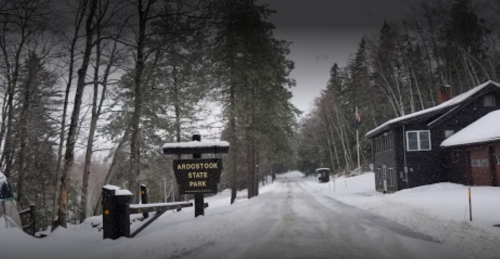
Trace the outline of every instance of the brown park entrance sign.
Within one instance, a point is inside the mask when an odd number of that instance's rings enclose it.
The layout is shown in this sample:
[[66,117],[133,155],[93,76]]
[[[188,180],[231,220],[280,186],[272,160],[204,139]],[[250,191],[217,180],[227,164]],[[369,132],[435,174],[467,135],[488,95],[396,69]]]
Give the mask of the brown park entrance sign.
[[177,182],[179,186],[179,190],[180,194],[193,194],[218,193],[217,186],[220,180],[220,176],[222,168],[222,159],[212,158],[209,159],[179,159],[173,161],[173,167]]

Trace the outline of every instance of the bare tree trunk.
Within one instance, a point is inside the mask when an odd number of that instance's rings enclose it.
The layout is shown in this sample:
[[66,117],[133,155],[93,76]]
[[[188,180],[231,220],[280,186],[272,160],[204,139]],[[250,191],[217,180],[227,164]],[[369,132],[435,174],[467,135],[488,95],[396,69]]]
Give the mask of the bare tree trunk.
[[251,137],[250,128],[248,125],[245,130],[246,146],[246,152],[247,182],[247,195],[250,200],[253,196],[253,182],[254,180],[252,174],[252,149],[251,145],[252,145],[251,141]]
[[67,111],[69,100],[69,95],[72,83],[73,78],[75,55],[75,50],[77,41],[79,37],[78,32],[85,16],[84,12],[87,10],[87,6],[85,1],[80,1],[79,7],[76,14],[75,21],[75,28],[74,26],[75,33],[71,43],[69,56],[70,58],[68,76],[68,80],[66,86],[63,107],[62,119],[61,123],[61,127],[59,135],[59,142],[56,169],[54,177],[53,184],[54,190],[52,199],[53,199],[52,221],[54,222],[57,218],[58,198],[58,194],[57,190],[59,186],[59,176],[61,169],[62,159],[63,155],[62,154],[64,145],[65,135],[66,121]]
[[73,166],[74,158],[74,150],[76,142],[76,133],[78,126],[79,117],[85,83],[85,79],[92,49],[92,41],[94,30],[92,26],[92,22],[97,6],[97,0],[92,0],[86,23],[86,45],[81,67],[78,71],[78,80],[73,111],[72,113],[66,146],[64,167],[61,178],[61,183],[59,200],[58,217],[52,227],[52,231],[56,229],[59,226],[66,228],[68,197],[68,192],[69,172]]
[[138,31],[135,49],[136,53],[136,58],[134,79],[134,110],[132,115],[131,124],[130,151],[130,159],[131,167],[128,175],[129,183],[129,188],[133,195],[131,203],[136,203],[138,200],[140,188],[137,179],[141,170],[141,155],[140,146],[141,136],[139,127],[142,114],[142,107],[143,87],[149,82],[149,76],[145,83],[143,79],[146,55],[146,36],[147,24],[151,17],[151,9],[156,0],[148,0],[144,5],[143,0],[137,0],[137,5],[136,3],[138,18]]
[[7,92],[8,96],[7,101],[7,117],[6,136],[2,156],[0,162],[5,168],[3,172],[8,178],[11,173],[12,164],[14,153],[14,140],[13,142],[14,135],[13,128],[14,106],[14,98],[18,80],[21,60],[20,56],[27,39],[23,29],[21,37],[21,41],[17,50],[15,54],[14,65],[11,64],[8,58],[7,48],[6,43],[2,41],[3,44],[1,45],[2,51],[4,55],[4,63],[8,70],[7,83],[8,88]]
[[346,165],[346,169],[349,169],[350,167],[349,155],[348,153],[347,146],[345,142],[345,139],[342,127],[342,122],[339,115],[338,108],[336,104],[333,105],[335,105],[334,109],[339,127],[337,127],[337,132],[339,136],[343,149],[344,158]]
[[259,156],[258,141],[254,141],[253,156],[254,167],[255,183],[255,189],[254,193],[256,197],[257,196],[259,195],[259,185],[261,177],[260,175],[259,164]]
[[[330,127],[333,125],[330,125],[330,121],[328,117],[328,115],[324,107],[325,107],[325,104],[324,104],[320,107],[322,108],[322,112],[325,116],[326,122],[323,122],[324,127],[328,145],[328,149],[330,158],[330,161],[332,168],[333,171],[335,167],[334,159],[333,158],[334,156],[332,150],[332,146],[335,150],[335,154],[336,152],[335,142],[330,140],[330,136],[331,132]],[[334,155],[337,156],[337,154]]]
[[92,112],[91,123],[89,131],[84,167],[83,186],[83,193],[81,201],[81,207],[80,218],[82,221],[88,216],[87,209],[89,206],[89,190],[88,186],[91,172],[90,172],[93,150],[93,145],[95,133],[97,126],[97,122],[100,117],[107,90],[107,82],[111,69],[114,64],[117,47],[116,41],[115,42],[107,65],[102,80],[102,89],[100,99],[98,98],[99,72],[101,52],[101,47],[100,43],[97,44],[96,59],[96,65],[94,73],[94,93],[92,107]]
[[235,107],[236,103],[235,98],[235,87],[233,79],[230,88],[230,129],[231,149],[232,171],[231,198],[231,204],[233,204],[236,198],[237,192],[237,153],[236,146],[237,148],[236,140],[237,142],[236,133],[236,128]]
[[178,66],[174,65],[173,72],[173,78],[174,82],[173,87],[175,107],[175,114],[176,126],[175,124],[176,130],[176,140],[177,142],[181,142],[181,117],[179,92],[177,76],[177,67]]

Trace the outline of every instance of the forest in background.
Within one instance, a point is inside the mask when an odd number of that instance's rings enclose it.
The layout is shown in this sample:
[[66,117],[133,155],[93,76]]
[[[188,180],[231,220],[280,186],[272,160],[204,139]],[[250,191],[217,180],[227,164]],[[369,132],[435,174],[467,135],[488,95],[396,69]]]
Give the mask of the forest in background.
[[352,55],[345,67],[340,67],[335,63],[331,68],[328,84],[315,101],[312,111],[299,122],[300,130],[297,137],[298,147],[298,169],[307,174],[313,174],[316,168],[329,167],[336,174],[348,174],[357,170],[356,117],[355,109],[357,105],[360,114],[359,133],[360,156],[362,171],[367,171],[372,160],[372,143],[364,134],[391,119],[435,106],[438,102],[438,88],[447,85],[451,87],[452,97],[460,94],[488,80],[500,81],[500,1],[446,0],[429,1],[417,0],[407,2],[407,12],[403,21],[382,21],[380,30],[377,34],[364,36],[360,41],[357,51]]
[[[149,202],[175,201],[189,197],[178,197],[172,169],[172,158],[162,154],[161,146],[167,142],[190,141],[193,133],[219,131],[217,136],[202,136],[202,139],[221,139],[231,142],[230,153],[224,157],[224,169],[218,189],[232,189],[231,204],[236,198],[236,191],[248,188],[248,198],[258,195],[258,183],[267,175],[293,162],[295,148],[293,140],[297,129],[296,117],[300,113],[290,102],[292,95],[289,89],[296,83],[289,75],[295,64],[287,58],[290,43],[273,37],[274,25],[266,21],[274,11],[251,0],[66,0],[13,0],[0,2],[0,91],[1,113],[0,136],[1,145],[0,169],[10,180],[21,209],[35,203],[39,229],[66,227],[68,223],[76,224],[99,212],[101,186],[108,184],[118,185],[138,194],[140,183],[149,186]],[[216,107],[222,108],[217,118],[208,120]],[[136,203],[138,195],[134,194],[132,203]],[[112,145],[100,145],[104,141]]]
[[[0,142],[0,169],[10,180],[21,208],[36,204],[39,229],[63,227],[100,213],[99,202],[101,187],[108,183],[125,187],[138,194],[139,183],[149,186],[151,202],[181,200],[189,197],[177,197],[175,180],[171,168],[172,158],[162,154],[161,147],[166,142],[189,141],[195,132],[221,132],[201,139],[226,139],[231,145],[229,154],[223,156],[224,164],[219,190],[231,188],[231,204],[236,200],[236,191],[248,189],[248,199],[258,195],[258,184],[267,175],[295,168],[309,174],[319,167],[330,167],[334,173],[348,173],[357,168],[355,106],[361,115],[360,130],[361,164],[364,171],[372,161],[371,142],[363,135],[389,119],[437,105],[437,88],[449,84],[455,96],[487,80],[500,80],[500,1],[444,0],[433,1],[417,0],[409,1],[407,18],[403,22],[382,21],[379,34],[364,36],[345,68],[333,63],[330,72],[330,80],[315,102],[313,111],[296,121],[301,112],[292,105],[290,88],[296,83],[289,75],[295,64],[288,58],[290,42],[273,37],[274,25],[266,20],[274,11],[251,0],[13,0],[0,2]],[[217,106],[222,110],[216,120],[209,120]]]

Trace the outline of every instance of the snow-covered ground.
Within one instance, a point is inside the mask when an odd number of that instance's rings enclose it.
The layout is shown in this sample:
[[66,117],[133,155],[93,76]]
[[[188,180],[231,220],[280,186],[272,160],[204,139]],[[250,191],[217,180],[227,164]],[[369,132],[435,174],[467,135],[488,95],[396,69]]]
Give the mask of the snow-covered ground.
[[[284,182],[290,180],[296,182],[302,188],[294,192],[300,198],[300,192],[312,193],[320,205],[331,206],[324,202],[328,197],[390,219],[458,251],[467,258],[500,258],[500,228],[492,226],[500,223],[500,187],[472,187],[472,203],[473,221],[469,222],[468,205],[468,189],[464,186],[447,183],[436,184],[402,191],[392,194],[377,193],[373,188],[374,174],[368,173],[355,177],[337,179],[328,183],[316,183],[314,177],[305,177],[299,172],[290,172],[279,176],[280,182],[263,186],[258,197],[247,200],[245,191],[239,193],[235,204],[229,205],[230,194],[228,190],[204,199],[210,204],[204,215],[195,219],[193,208],[185,208],[179,212],[172,211],[166,213],[134,238],[121,238],[117,240],[102,239],[102,232],[91,226],[101,222],[101,217],[91,217],[81,225],[71,226],[67,229],[59,229],[42,239],[33,238],[16,229],[0,229],[0,258],[121,258],[172,258],[181,257],[190,258],[191,251],[208,246],[251,226],[264,217],[267,222],[279,220],[272,207],[281,203],[276,198],[286,198],[290,190]],[[133,232],[142,222],[135,220],[131,227]],[[251,231],[262,231],[261,227]]]
[[340,201],[369,211],[373,213],[387,218],[433,238],[444,244],[453,246],[467,254],[471,254],[476,258],[500,258],[500,227],[493,227],[500,223],[500,187],[483,187],[475,186],[471,187],[472,215],[472,223],[469,216],[469,194],[467,186],[450,183],[440,183],[403,190],[392,194],[379,193],[374,190],[374,173],[370,172],[359,176],[346,178],[341,177],[324,184],[316,183],[314,177],[308,177],[304,182],[311,190],[336,199]]

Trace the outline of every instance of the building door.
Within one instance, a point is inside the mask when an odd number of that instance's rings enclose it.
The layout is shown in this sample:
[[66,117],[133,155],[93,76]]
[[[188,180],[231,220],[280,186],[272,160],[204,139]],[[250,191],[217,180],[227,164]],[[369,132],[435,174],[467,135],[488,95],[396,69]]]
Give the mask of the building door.
[[489,148],[484,146],[472,147],[474,148],[469,149],[470,173],[471,179],[470,184],[476,186],[492,186],[491,164],[491,160],[490,162],[491,157]]

